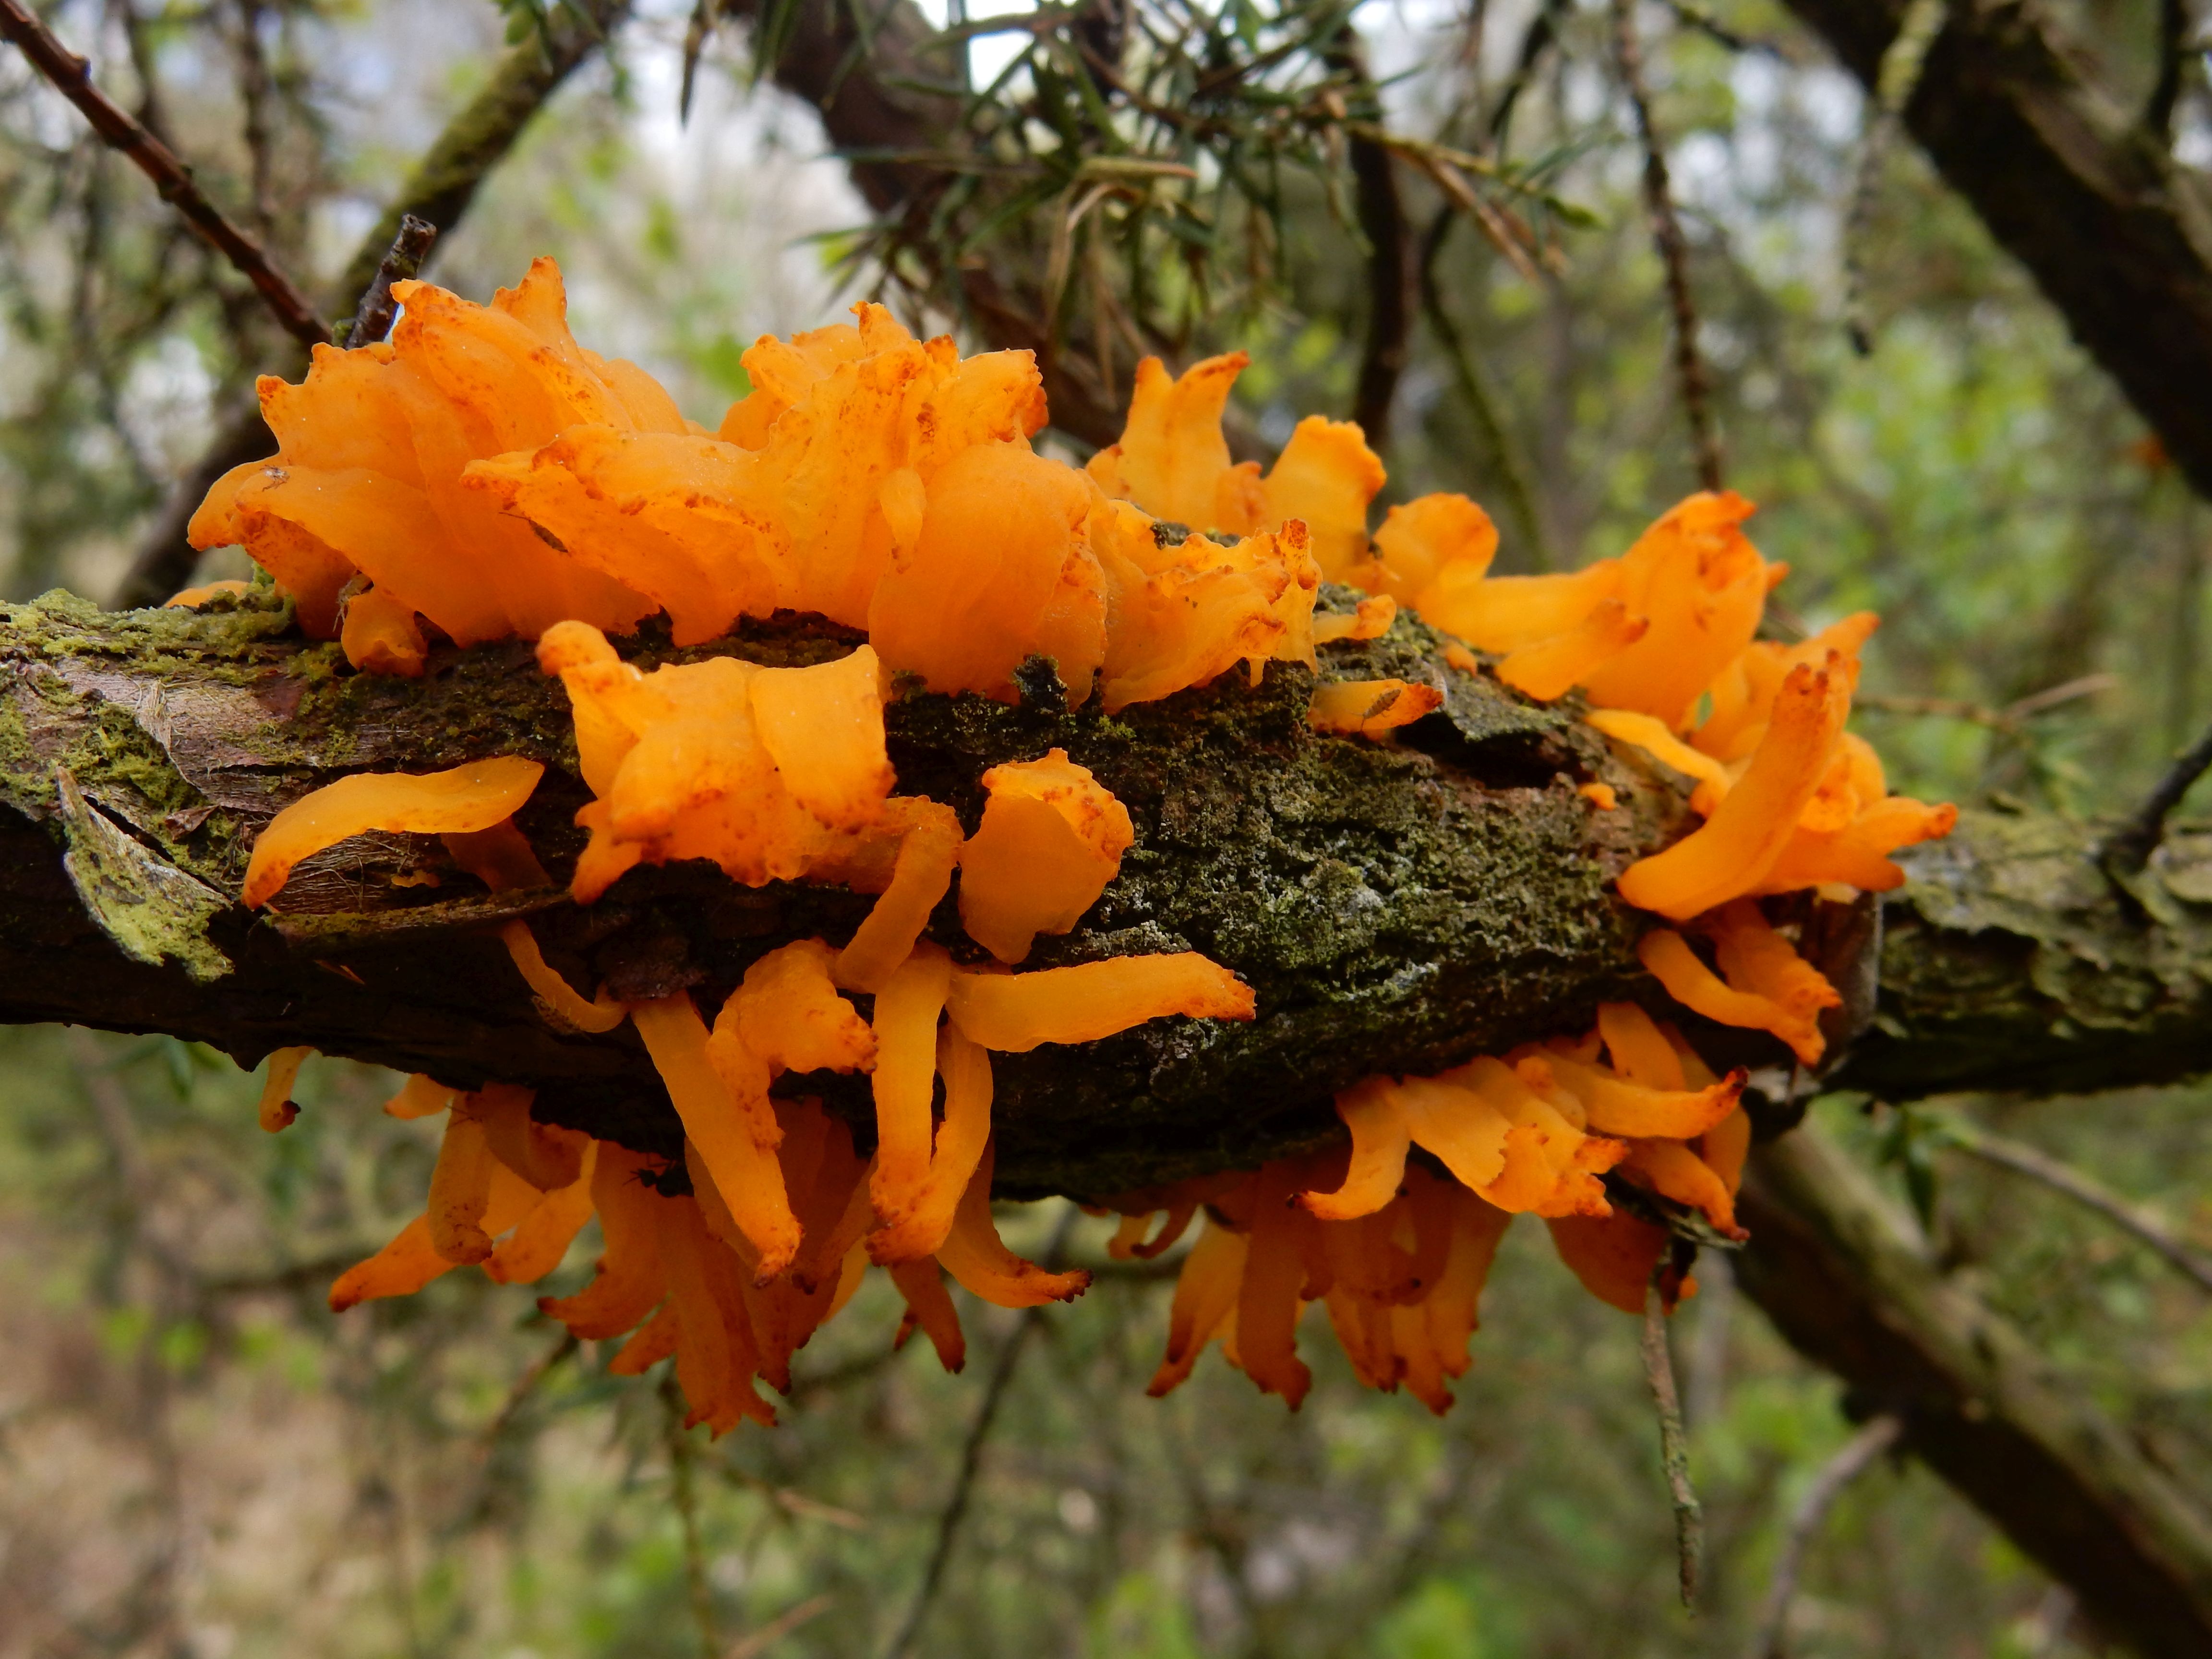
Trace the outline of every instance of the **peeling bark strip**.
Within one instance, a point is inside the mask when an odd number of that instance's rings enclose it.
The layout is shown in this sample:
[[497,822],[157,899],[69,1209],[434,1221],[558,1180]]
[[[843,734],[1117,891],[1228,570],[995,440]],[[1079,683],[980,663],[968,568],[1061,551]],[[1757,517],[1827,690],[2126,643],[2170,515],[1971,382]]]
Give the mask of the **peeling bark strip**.
[[[0,1016],[165,1032],[213,1044],[244,1063],[298,1043],[468,1085],[500,1079],[538,1088],[541,1115],[647,1149],[675,1151],[674,1115],[635,1034],[574,1035],[538,1009],[495,937],[501,921],[528,915],[549,960],[580,988],[638,999],[693,986],[710,1011],[757,956],[796,937],[847,938],[872,900],[835,888],[740,888],[703,863],[634,872],[595,907],[574,908],[559,890],[489,896],[428,837],[363,836],[302,864],[268,916],[234,902],[254,836],[279,807],[348,770],[428,771],[510,752],[550,767],[520,823],[556,873],[582,844],[569,818],[582,800],[565,696],[519,643],[444,653],[420,683],[352,675],[333,646],[301,642],[271,598],[114,616],[58,594],[0,615]],[[1039,941],[1037,967],[1140,951],[1198,950],[1239,971],[1257,990],[1261,1018],[1249,1026],[1170,1019],[1097,1044],[1005,1058],[997,1074],[1002,1190],[1097,1194],[1239,1164],[1334,1136],[1334,1091],[1373,1072],[1418,1073],[1588,1024],[1598,1000],[1637,994],[1679,1018],[1642,974],[1631,945],[1648,920],[1619,904],[1608,880],[1686,822],[1673,782],[1567,717],[1444,665],[1426,629],[1403,617],[1382,641],[1328,647],[1325,675],[1440,684],[1447,706],[1389,744],[1309,732],[1306,672],[1273,664],[1256,692],[1238,677],[1115,717],[1060,712],[1053,684],[1017,708],[972,696],[909,696],[886,711],[900,789],[951,803],[974,828],[985,769],[1063,746],[1128,805],[1139,833],[1120,877],[1076,933]],[[2086,1087],[2157,1081],[2212,1066],[2212,836],[2177,836],[2123,900],[2094,865],[2094,834],[2047,817],[1981,816],[1916,859],[1917,880],[1889,902],[1880,1015],[1835,1076],[1896,1099],[1972,1087]],[[843,653],[858,636],[813,620],[782,618],[719,646],[761,662],[800,665]],[[859,1121],[868,1122],[864,1086],[809,1077]],[[1620,810],[1596,812],[1573,788],[1595,778],[1619,791]],[[933,931],[942,944],[969,951],[950,901]],[[710,654],[642,646],[641,663]]]

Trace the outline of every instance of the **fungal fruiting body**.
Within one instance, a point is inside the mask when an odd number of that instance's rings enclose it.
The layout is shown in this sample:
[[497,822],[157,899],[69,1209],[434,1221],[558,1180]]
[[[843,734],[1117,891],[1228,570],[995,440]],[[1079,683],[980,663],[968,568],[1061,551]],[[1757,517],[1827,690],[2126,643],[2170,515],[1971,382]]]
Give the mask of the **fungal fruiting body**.
[[[1671,1020],[1674,1009],[1773,1038],[1802,1066],[1820,1062],[1838,993],[1761,898],[1881,890],[1903,879],[1891,852],[1948,831],[1954,810],[1891,796],[1873,750],[1843,728],[1872,617],[1852,617],[1796,645],[1757,638],[1766,594],[1784,573],[1744,533],[1751,504],[1728,492],[1695,494],[1663,514],[1622,555],[1568,574],[1492,577],[1496,528],[1465,496],[1432,494],[1368,520],[1384,472],[1356,425],[1308,418],[1268,470],[1232,460],[1221,420],[1243,355],[1139,369],[1126,432],[1079,470],[1031,447],[1047,410],[1029,353],[960,356],[948,340],[916,341],[882,308],[744,354],[753,389],[712,431],[688,422],[642,370],[584,351],[568,333],[558,270],[546,260],[484,307],[416,283],[390,344],[318,353],[303,384],[261,383],[279,454],[222,478],[192,522],[197,543],[242,542],[295,603],[299,622],[368,674],[422,675],[450,645],[522,636],[568,692],[587,842],[565,879],[570,900],[590,906],[639,866],[709,860],[734,884],[809,883],[873,896],[846,937],[798,939],[757,955],[737,982],[625,999],[550,964],[527,921],[496,927],[544,1021],[570,1035],[633,1028],[665,1083],[684,1151],[671,1159],[537,1122],[527,1090],[412,1079],[386,1109],[448,1121],[422,1215],[333,1287],[333,1306],[409,1292],[459,1265],[521,1284],[549,1273],[596,1212],[603,1255],[587,1287],[542,1306],[580,1339],[623,1341],[610,1369],[628,1375],[672,1358],[695,1423],[773,1419],[757,1383],[787,1389],[792,1354],[879,1268],[949,1368],[965,1351],[946,1279],[1005,1307],[1074,1297],[1087,1280],[1013,1255],[991,1219],[993,1055],[1103,1039],[1164,1018],[1251,1020],[1254,994],[1229,968],[1190,951],[1028,967],[1039,939],[1067,934],[1108,897],[1145,829],[1104,780],[1060,748],[1006,758],[963,784],[970,811],[897,789],[886,703],[925,693],[1024,702],[1056,681],[1069,708],[1120,709],[1385,635],[1402,608],[1441,633],[1437,665],[1415,678],[1317,677],[1304,741],[1390,744],[1445,705],[1450,674],[1489,674],[1538,702],[1577,694],[1587,721],[1664,781],[1684,779],[1698,826],[1619,875],[1619,896],[1654,918],[1639,945],[1649,996],[1601,1006],[1595,1028],[1419,1076],[1369,1076],[1335,1096],[1349,1146],[1109,1199],[1117,1255],[1158,1255],[1205,1218],[1181,1268],[1156,1395],[1182,1381],[1207,1345],[1294,1407],[1310,1384],[1296,1331],[1316,1300],[1363,1381],[1447,1407],[1498,1238],[1516,1214],[1535,1214],[1591,1293],[1628,1310],[1692,1293],[1680,1241],[1741,1238],[1733,1204],[1750,1139],[1741,1069],[1717,1076]],[[495,892],[556,885],[515,822],[544,767],[508,755],[431,773],[345,776],[277,814],[252,850],[245,901],[267,904],[300,861],[368,830],[441,835],[453,863]],[[615,642],[657,612],[680,648],[781,611],[817,613],[866,639],[805,666],[766,666],[724,650],[641,667]],[[864,1075],[873,1112],[853,1122],[826,1110],[805,1077]],[[273,1061],[263,1121],[282,1129],[301,1050]],[[1323,578],[1365,591],[1353,610],[1315,615]],[[1620,807],[1612,783],[1574,783],[1593,814]]]

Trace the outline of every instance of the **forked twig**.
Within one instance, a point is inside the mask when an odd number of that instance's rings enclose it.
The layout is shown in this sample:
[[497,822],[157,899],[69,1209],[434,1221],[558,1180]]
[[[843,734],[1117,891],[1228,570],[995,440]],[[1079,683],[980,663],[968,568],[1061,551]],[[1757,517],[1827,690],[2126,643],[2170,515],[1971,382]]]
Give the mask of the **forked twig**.
[[[920,1586],[902,1622],[884,1652],[884,1659],[904,1659],[913,1648],[939,1591],[971,1499],[982,1453],[1031,1334],[1042,1325],[1043,1315],[1038,1307],[1025,1310],[999,1352],[981,1405],[963,1447],[961,1462],[951,1493],[939,1517],[935,1540]],[[1042,1261],[1048,1268],[1058,1266],[1078,1211],[1071,1205],[1061,1218]]]
[[71,52],[21,0],[0,0],[0,34],[19,48],[37,70],[79,110],[100,138],[145,173],[161,195],[250,282],[287,331],[308,345],[330,342],[331,332],[308,298],[270,259],[257,240],[223,214],[196,184],[188,167],[164,143],[93,84],[89,61]]
[[712,1592],[708,1577],[693,1480],[693,1454],[687,1431],[681,1393],[672,1369],[662,1380],[658,1389],[662,1404],[664,1438],[670,1465],[673,1499],[680,1523],[688,1598],[695,1622],[701,1659],[720,1659]]
[[1845,1489],[1901,1437],[1905,1421],[1894,1413],[1886,1413],[1867,1422],[1819,1471],[1792,1515],[1746,1659],[1785,1659],[1787,1617],[1807,1553],[1833,1506]]
[[1947,1121],[1943,1128],[1944,1143],[1967,1155],[2039,1182],[2101,1216],[2154,1252],[2203,1290],[2212,1293],[2212,1264],[2137,1206],[2082,1173],[2029,1146],[1966,1125]]

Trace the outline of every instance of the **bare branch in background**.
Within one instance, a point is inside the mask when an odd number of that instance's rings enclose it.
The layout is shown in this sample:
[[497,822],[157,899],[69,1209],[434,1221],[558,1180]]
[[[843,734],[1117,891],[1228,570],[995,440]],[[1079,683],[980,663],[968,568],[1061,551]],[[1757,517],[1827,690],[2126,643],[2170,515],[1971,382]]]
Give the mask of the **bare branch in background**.
[[[2013,5],[1952,9],[1904,113],[1906,125],[1951,185],[1973,206],[1996,241],[2025,265],[2081,343],[2118,383],[2198,494],[2212,499],[2212,215],[2205,212],[2203,180],[2135,123],[2113,123],[2114,93],[2095,77],[2093,58],[2067,40],[2047,9]],[[1786,0],[1792,11],[1820,32],[1850,70],[1871,89],[1907,10],[1902,0]]]
[[[998,1354],[981,1403],[963,1445],[953,1489],[940,1515],[932,1552],[913,1602],[884,1653],[884,1659],[905,1659],[913,1649],[939,1589],[969,1504],[982,1454],[1030,1338],[1043,1322],[1043,1310],[1033,1306],[1023,1311]],[[1067,1206],[1039,1263],[1051,1271],[1064,1259],[1067,1240],[1079,1210]]]
[[1633,15],[1635,0],[1610,0],[1617,65],[1631,102],[1644,155],[1643,185],[1654,242],[1662,264],[1672,316],[1676,368],[1697,471],[1705,489],[1718,490],[1723,485],[1722,455],[1711,405],[1710,382],[1697,339],[1698,317],[1688,277],[1688,248],[1673,198],[1668,166],[1655,125]]
[[[1346,144],[1347,161],[1353,177],[1355,216],[1368,246],[1366,263],[1367,328],[1352,408],[1352,419],[1364,428],[1370,446],[1380,453],[1387,446],[1395,392],[1407,362],[1417,277],[1414,246],[1390,150],[1374,137],[1354,132]],[[1367,118],[1379,121],[1382,114],[1360,44],[1348,26],[1329,59],[1352,80]]]
[[2190,17],[2185,0],[2159,0],[2157,52],[2158,75],[2143,112],[2143,125],[2156,141],[2170,145],[2172,138],[2174,117],[2181,90],[2184,70],[2189,54]]
[[1987,1164],[2032,1179],[2101,1216],[2155,1253],[2203,1290],[2212,1293],[2212,1265],[2153,1215],[2078,1170],[2032,1146],[1963,1122],[1947,1121],[1942,1127],[1943,1144]]
[[1911,1426],[1902,1443],[2002,1528],[2014,1544],[2077,1594],[2087,1615],[2105,1632],[2150,1655],[2212,1651],[2212,1516],[2087,1395],[2066,1384],[2027,1338],[1960,1278],[1944,1273],[1908,1217],[1819,1128],[1810,1124],[1753,1150],[1739,1215],[1757,1242],[1735,1260],[1741,1285],[1790,1344],[1865,1398],[1891,1406]]
[[2103,851],[2104,866],[2118,878],[2132,876],[2144,869],[2163,838],[2166,821],[2196,782],[2212,765],[2212,730],[2209,730],[2176,758],[2136,812],[2106,840]]
[[1787,1618],[1807,1553],[1841,1494],[1884,1454],[1896,1446],[1904,1431],[1904,1419],[1894,1413],[1884,1413],[1863,1425],[1818,1472],[1792,1515],[1746,1659],[1786,1659]]
[[1534,471],[1518,437],[1506,420],[1489,377],[1449,312],[1436,275],[1437,262],[1454,220],[1450,209],[1441,210],[1428,236],[1418,271],[1425,317],[1431,333],[1444,349],[1457,388],[1494,466],[1498,482],[1519,532],[1524,538],[1532,568],[1540,573],[1557,569],[1558,561],[1539,501]]
[[1912,0],[1899,32],[1883,55],[1871,106],[1868,112],[1844,232],[1844,307],[1847,332],[1855,350],[1862,356],[1872,355],[1873,341],[1864,307],[1864,249],[1888,148],[1901,128],[1902,112],[1918,85],[1929,49],[1942,29],[1947,9],[1946,0]]
[[[544,32],[534,32],[501,60],[485,88],[453,119],[429,148],[380,220],[370,228],[331,291],[328,307],[334,314],[351,314],[357,307],[410,216],[448,233],[465,214],[486,176],[508,154],[533,117],[573,71],[599,47],[628,12],[628,0],[590,0],[580,21],[563,7]],[[185,527],[210,486],[231,469],[274,453],[274,444],[255,403],[243,401],[228,412],[206,452],[180,478],[143,541],[114,602],[119,609],[158,605],[187,583],[198,556],[185,540]],[[270,371],[296,375],[305,365],[296,357]]]
[[171,204],[251,283],[286,331],[307,345],[328,342],[331,331],[304,293],[271,262],[258,241],[230,221],[198,187],[188,168],[162,141],[93,84],[88,61],[70,52],[20,0],[0,0],[0,34],[19,48],[35,68],[81,112],[103,141],[132,161],[155,185],[161,197]]

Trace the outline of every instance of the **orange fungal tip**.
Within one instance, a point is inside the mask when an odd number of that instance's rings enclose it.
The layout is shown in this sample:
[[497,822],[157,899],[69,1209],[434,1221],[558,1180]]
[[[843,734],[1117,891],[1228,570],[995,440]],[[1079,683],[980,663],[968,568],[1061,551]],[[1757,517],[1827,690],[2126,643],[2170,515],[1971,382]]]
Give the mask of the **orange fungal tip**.
[[1649,618],[1631,614],[1620,599],[1601,599],[1574,628],[1510,652],[1498,665],[1500,681],[1540,701],[1556,700],[1577,685],[1588,684],[1609,659],[1644,637],[1650,629]]
[[1589,800],[1599,810],[1608,811],[1616,810],[1619,804],[1616,793],[1611,785],[1600,781],[1591,781],[1577,786],[1577,793]]
[[1127,809],[1085,769],[1069,762],[1064,750],[1053,749],[1042,760],[1000,765],[983,774],[988,797],[980,829],[960,849],[960,914],[967,933],[1003,962],[1017,964],[1027,956],[1036,933],[1066,934],[1101,896],[1135,836]]
[[242,595],[251,591],[252,585],[249,580],[230,579],[184,589],[163,602],[163,608],[179,608],[195,609],[218,597]]
[[1307,712],[1309,726],[1318,732],[1376,737],[1428,715],[1443,705],[1443,693],[1433,686],[1413,684],[1395,678],[1376,680],[1328,682],[1316,687]]
[[1802,664],[1791,670],[1777,696],[1773,714],[1747,767],[1703,827],[1674,846],[1630,866],[1618,880],[1619,892],[1630,903],[1680,921],[1759,888],[1788,844],[1798,818],[1826,774],[1848,708],[1850,683],[1832,656],[1829,665],[1817,670]]
[[268,1059],[268,1070],[258,1103],[258,1122],[264,1132],[279,1133],[295,1121],[300,1109],[289,1097],[304,1061],[316,1051],[311,1047],[287,1047],[272,1051]]
[[1314,617],[1313,636],[1316,645],[1346,641],[1364,641],[1379,638],[1388,632],[1398,612],[1397,600],[1387,594],[1361,600],[1352,612]]
[[616,1029],[628,1015],[626,1006],[602,994],[599,999],[587,1002],[558,972],[547,963],[526,922],[518,919],[502,926],[500,937],[512,960],[531,989],[560,1024],[580,1033],[604,1033]]
[[508,817],[526,800],[544,772],[539,763],[510,757],[470,763],[444,772],[425,775],[355,774],[317,790],[279,812],[257,839],[250,859],[242,896],[248,908],[258,908],[283,887],[299,860],[368,830],[424,833],[482,831]]
[[1195,952],[1115,957],[1085,964],[1012,975],[953,971],[946,1006],[951,1019],[969,1040],[988,1049],[1007,1053],[1026,1052],[1042,1044],[1095,1041],[1168,1014],[1249,1021],[1256,1012],[1253,990],[1227,969]]
[[355,596],[345,604],[340,635],[341,647],[349,664],[365,672],[406,678],[418,678],[422,672],[428,648],[412,608],[373,587]]

